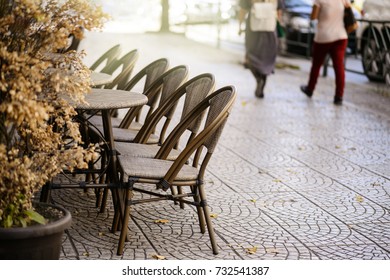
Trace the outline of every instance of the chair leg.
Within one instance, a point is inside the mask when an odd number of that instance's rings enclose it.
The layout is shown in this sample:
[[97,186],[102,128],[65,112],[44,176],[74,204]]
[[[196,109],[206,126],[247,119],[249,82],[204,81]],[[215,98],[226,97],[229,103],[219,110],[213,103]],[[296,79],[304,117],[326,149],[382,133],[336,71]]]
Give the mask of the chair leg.
[[127,229],[129,220],[130,210],[130,206],[128,202],[130,201],[132,196],[131,192],[132,192],[130,188],[129,187],[126,191],[126,196],[125,203],[124,207],[125,207],[123,219],[122,224],[122,228],[120,234],[119,242],[118,244],[117,255],[121,255],[123,254],[124,244],[127,238]]
[[[182,209],[184,209],[184,203],[182,202],[183,198],[179,198],[179,202],[181,210]],[[183,194],[183,191],[182,186],[178,186],[177,188],[178,190],[178,194],[181,195]]]
[[114,233],[118,231],[121,226],[121,218],[123,219],[122,214],[123,216],[122,210],[119,204],[120,197],[118,188],[111,191],[112,192],[112,196],[114,208],[114,214],[113,221],[111,229],[111,232]]
[[191,186],[191,189],[194,194],[194,200],[197,204],[196,208],[197,210],[199,224],[201,233],[204,234],[206,230],[206,225],[205,218],[204,214],[203,209],[201,206],[198,188],[195,186]]
[[213,254],[218,254],[218,249],[215,237],[215,235],[211,219],[210,214],[209,208],[207,204],[206,196],[203,185],[200,185],[199,187],[199,191],[201,202],[201,206],[203,209],[204,215],[206,222],[209,234],[209,236],[212,248]]
[[[99,208],[101,204],[102,194],[102,189],[100,188],[95,188],[94,191],[96,199],[95,202],[95,207],[98,208]],[[98,183],[98,182],[97,178],[95,174],[92,174],[93,183]],[[94,166],[93,167],[94,169]]]
[[98,188],[95,188],[94,192],[95,192],[96,199],[95,203],[95,207],[98,208],[101,206],[102,198],[102,190]]
[[[178,193],[176,193],[176,189],[172,186],[171,185],[170,190],[172,195],[174,196]],[[179,203],[176,201],[174,201],[174,205],[177,205]]]
[[108,188],[106,188],[103,190],[103,194],[102,197],[100,201],[100,213],[104,213],[106,208],[107,202],[108,192],[109,192]]

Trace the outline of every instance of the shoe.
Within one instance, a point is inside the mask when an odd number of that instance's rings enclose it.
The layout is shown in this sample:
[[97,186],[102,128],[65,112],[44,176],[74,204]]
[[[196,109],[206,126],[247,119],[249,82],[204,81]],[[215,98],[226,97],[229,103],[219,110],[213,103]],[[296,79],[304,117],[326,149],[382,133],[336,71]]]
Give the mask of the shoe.
[[300,89],[306,96],[311,97],[312,97],[313,93],[313,92],[309,90],[307,86],[303,85],[299,87],[301,88]]
[[342,97],[335,96],[334,99],[334,104],[337,105],[342,105],[343,100]]
[[258,98],[264,98],[264,95],[263,90],[261,86],[257,85],[255,92],[255,96]]
[[257,77],[256,76],[257,85],[255,93],[255,96],[259,98],[263,98],[264,96],[264,89],[266,82],[267,75],[261,75]]

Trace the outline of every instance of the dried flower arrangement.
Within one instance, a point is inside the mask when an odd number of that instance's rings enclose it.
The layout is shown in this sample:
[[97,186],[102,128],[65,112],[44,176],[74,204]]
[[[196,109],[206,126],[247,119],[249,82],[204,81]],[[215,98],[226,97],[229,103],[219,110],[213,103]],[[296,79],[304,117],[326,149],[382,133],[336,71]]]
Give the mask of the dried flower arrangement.
[[0,0],[0,167],[0,227],[28,226],[32,221],[43,222],[42,218],[33,209],[32,203],[34,195],[42,186],[56,175],[64,168],[68,169],[85,167],[88,161],[95,157],[93,147],[83,148],[77,122],[73,121],[76,112],[61,96],[66,95],[77,101],[82,101],[84,94],[90,91],[89,71],[82,61],[83,54],[72,51],[59,55],[57,51],[66,48],[70,33],[79,38],[83,37],[82,29],[90,30],[96,28],[101,28],[107,17],[100,8],[87,0]]

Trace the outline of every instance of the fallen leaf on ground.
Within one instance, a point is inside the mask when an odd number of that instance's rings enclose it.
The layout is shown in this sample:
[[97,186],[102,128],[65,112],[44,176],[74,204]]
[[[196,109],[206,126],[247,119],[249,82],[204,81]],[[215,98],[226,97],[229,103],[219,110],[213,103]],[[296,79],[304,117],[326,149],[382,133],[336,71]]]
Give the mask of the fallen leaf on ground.
[[211,216],[209,217],[213,218],[217,218],[218,216],[219,215],[214,213],[209,215]]
[[277,182],[278,183],[279,182],[283,182],[279,179],[274,179],[273,182]]
[[157,260],[166,260],[166,257],[164,256],[159,255],[155,254],[156,255],[152,255],[152,259],[153,258]]
[[266,248],[266,252],[269,253],[278,254],[279,253],[277,249],[275,248]]
[[299,174],[297,172],[291,169],[287,169],[287,173],[288,172],[295,175],[295,174]]
[[255,246],[251,248],[246,248],[246,252],[249,254],[255,254],[256,253],[258,248],[256,247],[258,246]]
[[256,203],[256,200],[254,199],[252,199],[248,201],[251,201],[249,202]]
[[157,224],[165,224],[169,222],[169,220],[165,219],[160,219],[153,221]]
[[356,195],[356,201],[360,202],[361,204],[364,200],[364,198],[362,196],[358,195]]

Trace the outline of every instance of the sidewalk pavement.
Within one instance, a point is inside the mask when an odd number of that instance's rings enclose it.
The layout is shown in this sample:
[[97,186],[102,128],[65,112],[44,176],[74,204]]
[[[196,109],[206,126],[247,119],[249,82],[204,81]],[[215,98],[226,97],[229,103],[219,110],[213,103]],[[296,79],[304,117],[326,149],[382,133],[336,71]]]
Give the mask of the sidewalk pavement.
[[[168,57],[172,65],[187,64],[190,69],[190,77],[206,72],[214,73],[218,87],[233,84],[237,89],[238,99],[222,136],[217,150],[209,165],[206,177],[207,191],[217,237],[220,254],[212,255],[208,235],[199,233],[195,211],[190,207],[180,210],[170,202],[138,205],[133,208],[129,230],[130,234],[123,256],[116,256],[118,234],[109,233],[112,216],[112,209],[100,215],[95,207],[93,192],[53,190],[53,201],[66,207],[73,214],[73,224],[64,237],[61,259],[152,259],[158,255],[170,260],[177,259],[297,260],[354,259],[390,259],[390,106],[389,89],[383,85],[371,84],[363,77],[348,73],[343,107],[333,105],[334,83],[331,68],[329,77],[321,79],[311,100],[299,91],[299,86],[306,83],[310,64],[308,60],[278,57],[279,67],[268,80],[264,99],[256,99],[254,95],[255,81],[250,72],[242,67],[243,52],[218,49],[191,41],[180,35],[168,34],[122,34],[90,33],[80,46],[88,52],[85,62],[89,65],[106,50],[115,44],[122,43],[123,53],[137,48],[141,54],[135,72],[157,58]],[[168,219],[168,224],[154,223],[160,219]],[[299,66],[299,70],[287,65]]]

